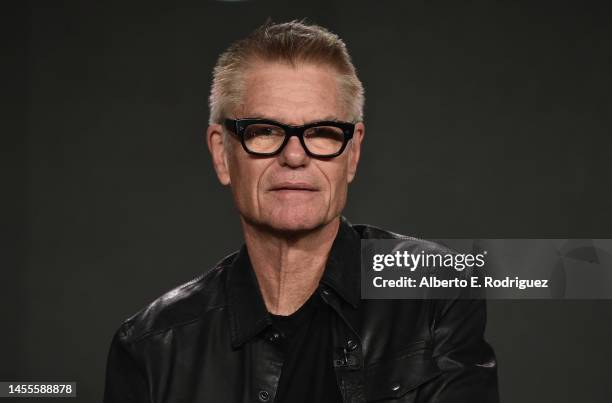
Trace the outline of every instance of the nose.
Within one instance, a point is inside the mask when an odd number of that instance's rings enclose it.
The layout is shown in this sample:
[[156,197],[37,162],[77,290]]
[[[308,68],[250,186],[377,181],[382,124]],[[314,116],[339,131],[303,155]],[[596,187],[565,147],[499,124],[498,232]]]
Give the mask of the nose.
[[280,164],[294,168],[306,165],[310,158],[306,153],[301,143],[297,137],[293,136],[288,141],[284,148],[280,152],[278,157]]

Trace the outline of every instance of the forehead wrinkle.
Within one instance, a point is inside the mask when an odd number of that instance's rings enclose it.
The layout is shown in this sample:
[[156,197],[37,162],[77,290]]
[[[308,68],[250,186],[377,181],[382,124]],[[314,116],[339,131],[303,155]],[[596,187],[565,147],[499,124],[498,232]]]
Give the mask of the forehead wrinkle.
[[[323,66],[311,65],[302,65],[295,67],[273,64],[269,64],[265,66],[254,67],[245,73],[245,90],[242,104],[237,110],[242,117],[265,118],[288,124],[296,125],[323,120],[339,120],[343,114],[343,109],[335,72]],[[330,114],[330,110],[336,110],[335,114]]]
[[[254,113],[248,113],[240,118],[247,119],[263,119],[270,120],[289,125],[293,125],[288,123],[283,121],[282,117],[278,116],[274,116],[274,114]],[[308,121],[304,120],[303,125],[307,125],[311,123],[326,121],[340,121],[336,116],[332,115],[328,115],[320,118],[311,119]],[[299,126],[298,124],[293,126]]]

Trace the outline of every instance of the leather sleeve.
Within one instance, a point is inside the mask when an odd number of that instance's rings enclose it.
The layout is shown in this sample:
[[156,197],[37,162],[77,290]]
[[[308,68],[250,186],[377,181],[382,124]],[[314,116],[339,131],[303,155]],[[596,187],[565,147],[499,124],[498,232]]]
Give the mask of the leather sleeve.
[[120,329],[113,338],[107,360],[105,389],[103,403],[121,403],[130,402],[149,403],[147,381],[144,372],[138,363],[134,355],[130,349],[122,330]]
[[499,403],[496,357],[492,349],[484,339],[484,333],[486,321],[486,308],[485,301],[481,299],[455,299],[453,300],[439,300],[435,302],[434,319],[432,326],[432,334],[434,343],[433,357],[442,374],[429,383],[425,388],[419,400],[423,402],[450,403],[466,402],[475,403]]

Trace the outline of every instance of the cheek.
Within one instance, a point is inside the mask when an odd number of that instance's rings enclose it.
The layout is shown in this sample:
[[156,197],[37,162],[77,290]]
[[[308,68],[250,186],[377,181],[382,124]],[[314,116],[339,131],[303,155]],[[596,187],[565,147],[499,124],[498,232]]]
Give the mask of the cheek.
[[329,182],[330,186],[330,202],[333,203],[343,202],[346,198],[348,182],[348,171],[347,162],[344,160],[340,161],[337,161],[337,165],[334,166],[333,169],[327,171],[328,173],[326,176]]
[[259,182],[262,175],[266,168],[265,161],[251,159],[247,156],[235,156],[230,159],[230,174],[232,191],[237,202],[241,204],[247,204],[251,205],[256,202]]

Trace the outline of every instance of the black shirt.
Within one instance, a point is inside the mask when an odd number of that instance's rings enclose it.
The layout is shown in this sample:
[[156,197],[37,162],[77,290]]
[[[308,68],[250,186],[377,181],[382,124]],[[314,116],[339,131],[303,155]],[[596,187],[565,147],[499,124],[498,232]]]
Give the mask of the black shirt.
[[318,290],[295,312],[289,316],[271,315],[273,326],[279,330],[282,336],[279,344],[285,356],[278,387],[275,402],[299,403],[304,402],[332,403],[343,402],[338,388],[333,363],[331,332],[332,308],[323,301]]

